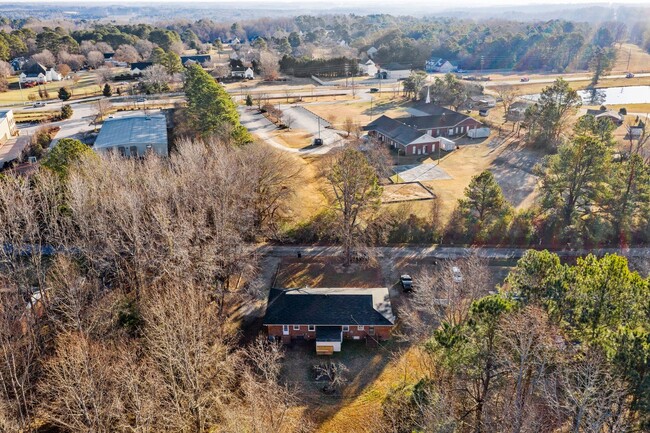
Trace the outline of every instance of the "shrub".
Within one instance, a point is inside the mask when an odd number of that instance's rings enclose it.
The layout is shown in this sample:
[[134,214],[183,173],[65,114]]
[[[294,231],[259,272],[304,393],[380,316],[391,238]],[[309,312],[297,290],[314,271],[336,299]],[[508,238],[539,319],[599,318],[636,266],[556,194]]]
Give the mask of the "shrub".
[[61,110],[60,119],[63,120],[71,118],[73,114],[73,110],[69,104],[67,104],[62,106]]
[[103,92],[102,90],[103,96],[108,97],[112,96],[112,90],[111,86],[107,83],[106,83],[103,88]]

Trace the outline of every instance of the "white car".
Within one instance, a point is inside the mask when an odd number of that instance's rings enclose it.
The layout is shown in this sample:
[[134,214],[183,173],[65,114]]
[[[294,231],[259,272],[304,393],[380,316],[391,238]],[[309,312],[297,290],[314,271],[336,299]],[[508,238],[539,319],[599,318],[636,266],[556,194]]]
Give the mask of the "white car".
[[459,268],[455,266],[453,267],[452,268],[452,277],[454,282],[459,283],[463,281],[463,277],[461,272]]

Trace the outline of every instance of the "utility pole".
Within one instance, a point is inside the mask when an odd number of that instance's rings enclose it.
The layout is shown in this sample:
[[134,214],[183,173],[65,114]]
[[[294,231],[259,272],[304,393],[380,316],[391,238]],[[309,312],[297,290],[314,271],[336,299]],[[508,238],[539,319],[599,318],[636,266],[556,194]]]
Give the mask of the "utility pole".
[[629,68],[631,59],[631,47],[628,52],[628,59],[627,64],[626,71],[629,72]]
[[373,97],[371,97],[370,100],[370,118],[372,121],[373,113]]

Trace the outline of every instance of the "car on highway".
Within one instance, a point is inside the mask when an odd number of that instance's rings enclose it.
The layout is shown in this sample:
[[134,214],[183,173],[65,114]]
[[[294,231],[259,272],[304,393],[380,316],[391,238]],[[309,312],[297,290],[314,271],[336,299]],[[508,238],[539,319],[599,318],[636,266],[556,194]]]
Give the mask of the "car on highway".
[[45,102],[39,101],[40,102],[36,102],[31,106],[35,108],[43,107],[47,104]]
[[379,89],[377,88],[370,88],[369,91],[369,93],[375,93],[379,92]]
[[412,282],[412,278],[409,274],[405,274],[400,276],[400,281],[402,288],[404,292],[412,292],[413,290]]
[[315,138],[313,142],[313,146],[322,146],[324,144],[323,139],[319,138]]
[[627,78],[634,78],[635,75],[633,73],[629,72],[627,72],[625,76]]
[[520,80],[520,82],[529,82],[529,78],[527,77],[522,77]]
[[145,102],[146,100],[146,98],[144,97],[140,97],[136,99],[136,102]]

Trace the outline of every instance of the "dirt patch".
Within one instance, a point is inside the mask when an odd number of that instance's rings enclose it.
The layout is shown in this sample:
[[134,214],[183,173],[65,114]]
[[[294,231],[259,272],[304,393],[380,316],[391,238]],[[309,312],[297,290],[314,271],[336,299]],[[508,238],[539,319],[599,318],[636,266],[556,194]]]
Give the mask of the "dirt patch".
[[280,264],[274,286],[290,288],[305,287],[329,287],[333,288],[344,287],[366,288],[383,287],[383,282],[381,269],[378,265],[370,263],[354,263],[347,267],[343,266],[342,259],[334,257],[320,258],[313,258],[284,258]]
[[407,201],[435,199],[435,196],[419,182],[413,183],[391,184],[383,185],[382,203],[393,203]]
[[503,150],[495,160],[491,164],[490,169],[501,187],[506,198],[515,208],[522,208],[529,207],[536,195],[535,192],[538,182],[538,178],[534,173],[533,167],[541,161],[546,153],[527,148],[519,143],[513,142]]

